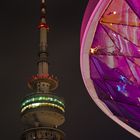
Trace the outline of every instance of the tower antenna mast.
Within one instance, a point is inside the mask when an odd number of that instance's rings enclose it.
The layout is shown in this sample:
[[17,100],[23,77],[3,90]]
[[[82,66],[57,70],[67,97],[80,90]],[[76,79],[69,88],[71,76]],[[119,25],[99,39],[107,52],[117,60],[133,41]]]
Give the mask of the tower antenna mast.
[[38,74],[48,74],[48,68],[47,53],[47,35],[49,28],[46,22],[46,0],[41,0],[41,19],[39,27],[40,31],[40,50],[39,57],[38,70]]

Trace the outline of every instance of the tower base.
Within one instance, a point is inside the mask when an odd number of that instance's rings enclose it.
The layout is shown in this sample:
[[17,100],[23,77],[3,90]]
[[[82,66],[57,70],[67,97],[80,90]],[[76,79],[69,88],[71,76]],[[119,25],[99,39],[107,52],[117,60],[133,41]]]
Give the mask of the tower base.
[[33,128],[25,130],[22,135],[21,138],[21,140],[64,140],[64,132],[58,129],[53,128],[49,127],[36,127],[38,128]]

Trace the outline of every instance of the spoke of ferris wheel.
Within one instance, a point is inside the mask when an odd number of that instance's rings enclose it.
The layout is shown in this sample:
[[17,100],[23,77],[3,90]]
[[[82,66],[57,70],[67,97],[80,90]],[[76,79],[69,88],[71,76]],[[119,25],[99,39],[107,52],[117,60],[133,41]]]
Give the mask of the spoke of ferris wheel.
[[112,52],[99,52],[98,54],[98,52],[94,54],[90,54],[92,55],[96,55],[101,56],[99,55],[110,56],[118,56],[129,57],[136,58],[140,58],[140,54],[139,56],[134,56],[121,54],[116,54]]
[[100,21],[100,23],[104,25],[104,22],[106,24],[115,25],[119,25],[132,27],[140,27],[139,25],[130,25],[122,23],[116,23],[110,22]]

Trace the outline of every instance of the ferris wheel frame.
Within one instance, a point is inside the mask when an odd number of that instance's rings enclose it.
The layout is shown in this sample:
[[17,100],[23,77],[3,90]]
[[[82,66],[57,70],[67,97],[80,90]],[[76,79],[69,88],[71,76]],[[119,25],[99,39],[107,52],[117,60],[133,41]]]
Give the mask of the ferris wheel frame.
[[81,36],[80,41],[81,45],[80,52],[80,62],[81,72],[83,79],[85,85],[91,97],[100,109],[109,117],[118,124],[137,137],[140,138],[140,132],[139,132],[128,125],[117,118],[108,108],[103,101],[100,100],[97,95],[93,82],[90,77],[90,71],[89,54],[92,43],[96,31],[97,25],[98,27],[98,22],[105,11],[105,10],[109,5],[112,1],[113,0],[100,0],[94,10],[92,4],[92,2],[95,0],[90,0],[89,2],[84,16],[82,25],[81,30]]

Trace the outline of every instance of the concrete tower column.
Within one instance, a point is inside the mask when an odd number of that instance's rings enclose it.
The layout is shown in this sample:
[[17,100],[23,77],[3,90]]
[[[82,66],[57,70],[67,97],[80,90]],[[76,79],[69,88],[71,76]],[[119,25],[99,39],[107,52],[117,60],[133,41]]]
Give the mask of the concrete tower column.
[[46,5],[46,0],[42,0],[41,3],[41,19],[39,27],[40,31],[40,51],[39,55],[38,70],[38,74],[48,74],[48,66],[47,51],[47,33],[49,29],[46,23],[46,7],[45,9]]

